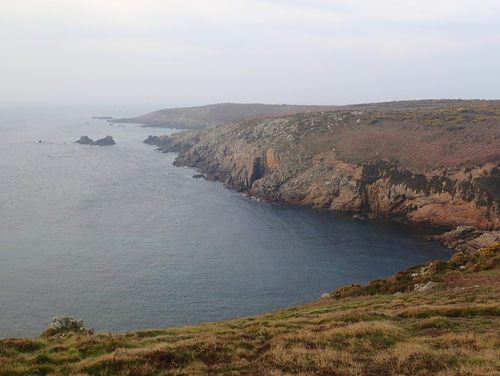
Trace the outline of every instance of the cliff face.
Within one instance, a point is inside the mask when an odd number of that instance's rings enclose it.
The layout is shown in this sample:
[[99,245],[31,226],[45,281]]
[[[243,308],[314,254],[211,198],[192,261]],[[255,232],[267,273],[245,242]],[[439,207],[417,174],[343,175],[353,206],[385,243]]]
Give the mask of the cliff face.
[[[419,124],[417,120],[398,120],[404,112],[391,115],[349,110],[243,120],[223,123],[195,133],[185,132],[166,138],[162,151],[179,151],[175,164],[197,168],[210,179],[222,181],[227,187],[265,201],[275,201],[343,211],[366,212],[406,218],[410,222],[449,227],[468,225],[487,230],[500,229],[499,205],[500,201],[500,155],[497,148],[488,147],[492,140],[500,140],[500,129],[497,118],[483,116],[480,125],[473,117],[461,122],[445,124],[447,128]],[[367,151],[366,140],[371,140],[371,156]],[[462,152],[465,147],[474,149],[474,153]],[[373,122],[375,115],[387,119]],[[417,151],[412,164],[412,148]],[[470,164],[471,159],[481,162],[475,165]],[[405,146],[410,137],[412,146]]]

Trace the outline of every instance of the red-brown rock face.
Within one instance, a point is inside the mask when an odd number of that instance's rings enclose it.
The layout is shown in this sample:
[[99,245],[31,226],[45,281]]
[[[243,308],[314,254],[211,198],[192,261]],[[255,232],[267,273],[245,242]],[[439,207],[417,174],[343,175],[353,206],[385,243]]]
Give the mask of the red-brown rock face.
[[[210,179],[220,180],[228,187],[266,201],[277,201],[334,210],[377,213],[382,215],[402,217],[411,222],[450,227],[469,225],[485,230],[500,229],[500,160],[493,151],[477,152],[474,159],[487,161],[477,165],[466,165],[468,156],[459,154],[454,146],[466,142],[459,137],[470,137],[472,130],[481,131],[477,124],[456,127],[451,131],[440,128],[424,127],[422,131],[414,124],[389,122],[371,125],[369,116],[360,111],[338,111],[330,113],[303,114],[228,122],[193,133],[187,132],[171,136],[164,151],[180,151],[175,164],[198,168]],[[411,155],[385,141],[377,146],[370,146],[375,155],[367,159],[359,145],[347,143],[351,134],[357,135],[352,141],[359,139],[361,131],[369,133],[362,136],[366,142],[372,133],[375,140],[381,140],[381,132],[387,131],[387,136],[398,141],[399,129],[406,132],[411,129],[412,143],[411,151],[431,144],[433,163],[426,166],[410,165]],[[500,137],[500,127],[491,122],[483,127],[489,134],[485,136],[480,134],[469,142],[488,143],[488,139]],[[438,141],[448,146],[440,155],[433,135],[450,138]],[[453,150],[456,166],[437,166],[444,161],[448,161],[450,153],[445,150]],[[426,155],[421,149],[418,156]],[[406,164],[398,161],[400,156]]]

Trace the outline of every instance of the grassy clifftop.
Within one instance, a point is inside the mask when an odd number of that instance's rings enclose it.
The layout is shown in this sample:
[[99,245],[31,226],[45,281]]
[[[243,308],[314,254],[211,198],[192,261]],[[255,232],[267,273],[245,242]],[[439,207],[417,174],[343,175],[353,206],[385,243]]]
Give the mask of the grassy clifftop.
[[481,122],[500,117],[500,101],[468,100],[442,100],[403,101],[366,104],[335,106],[291,105],[283,104],[277,105],[253,103],[249,104],[231,103],[225,103],[200,106],[163,109],[132,118],[110,119],[109,121],[116,123],[139,123],[149,127],[185,129],[202,129],[209,125],[243,118],[259,116],[285,116],[297,113],[306,113],[311,114],[328,111],[359,111],[370,114],[370,120],[372,124],[379,122],[407,121],[416,122],[422,125],[444,125]]
[[[294,114],[272,116],[276,121],[280,119],[285,125],[282,131],[284,137],[273,145],[277,150],[303,149],[312,154],[335,149],[337,157],[347,162],[356,163],[364,163],[383,158],[395,161],[404,166],[422,168],[454,167],[469,166],[500,161],[500,150],[497,146],[500,141],[500,101],[409,101],[384,104],[360,105],[328,111],[324,110],[302,112]],[[265,116],[245,119],[239,123],[238,132],[252,134],[255,127],[264,122]],[[272,120],[267,120],[268,126],[272,125]]]
[[311,106],[285,105],[247,104],[221,103],[223,104],[217,104],[193,107],[165,109],[156,111],[151,113],[132,118],[113,119],[109,120],[118,123],[139,123],[149,127],[153,127],[183,129],[200,129],[204,128],[208,125],[225,121],[267,114],[275,114],[292,113],[302,111],[314,111],[321,108],[326,109],[334,108],[331,106],[327,107]]
[[[437,262],[417,265],[388,279],[379,279],[362,286],[354,284],[337,290],[327,297],[299,306],[250,318],[186,327],[144,331],[122,334],[87,334],[72,332],[63,337],[0,339],[0,375],[208,375],[402,375],[498,375],[500,368],[500,244],[470,256],[460,253],[447,262]],[[415,284],[424,285],[431,281],[437,284],[426,292],[414,292]]]

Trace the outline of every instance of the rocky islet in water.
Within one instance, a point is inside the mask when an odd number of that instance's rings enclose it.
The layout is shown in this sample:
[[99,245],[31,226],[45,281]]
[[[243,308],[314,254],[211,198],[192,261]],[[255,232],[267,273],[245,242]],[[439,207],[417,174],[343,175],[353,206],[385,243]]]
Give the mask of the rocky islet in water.
[[114,145],[116,144],[112,136],[109,135],[103,138],[96,141],[92,140],[92,139],[85,135],[75,142],[83,145],[100,146],[109,146]]

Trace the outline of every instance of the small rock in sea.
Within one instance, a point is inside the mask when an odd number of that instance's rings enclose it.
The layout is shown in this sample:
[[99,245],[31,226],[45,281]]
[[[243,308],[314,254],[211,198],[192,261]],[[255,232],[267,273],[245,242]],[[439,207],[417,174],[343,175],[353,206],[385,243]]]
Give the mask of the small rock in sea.
[[113,137],[108,135],[104,138],[94,141],[87,136],[83,136],[78,140],[75,142],[83,145],[85,144],[97,146],[105,146],[114,145],[116,144],[114,140],[113,141]]
[[108,146],[117,144],[114,142],[113,137],[108,135],[104,138],[96,141],[92,143],[92,145],[103,146]]
[[152,145],[157,145],[159,143],[160,139],[158,136],[149,135],[148,138],[143,141],[143,143],[149,144]]
[[431,289],[437,285],[437,284],[438,283],[429,281],[425,284],[415,284],[414,287],[414,291],[419,292],[423,292]]
[[356,214],[351,218],[362,221],[366,220],[367,219],[363,216],[359,214]]
[[205,178],[205,175],[203,174],[195,174],[197,175],[193,175],[192,177],[198,179]]
[[92,145],[94,141],[87,136],[85,135],[86,136],[81,136],[79,140],[78,140],[75,142],[84,145],[82,144],[87,144]]

